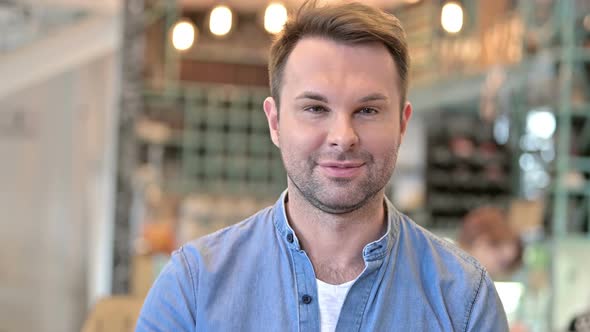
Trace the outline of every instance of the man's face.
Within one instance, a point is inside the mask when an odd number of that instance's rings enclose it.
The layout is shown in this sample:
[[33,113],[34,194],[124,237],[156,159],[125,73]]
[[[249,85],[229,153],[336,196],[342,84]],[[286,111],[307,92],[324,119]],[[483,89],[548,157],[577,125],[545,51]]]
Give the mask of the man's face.
[[409,103],[400,111],[400,97],[397,71],[394,61],[384,46],[380,44],[348,45],[321,38],[304,38],[295,47],[289,57],[284,72],[280,103],[280,117],[275,102],[270,96],[265,102],[264,107],[269,123],[272,141],[280,150],[288,178],[288,188],[290,192],[297,191],[317,208],[330,213],[345,213],[358,209],[377,194],[382,193],[394,170],[398,149],[412,111]]

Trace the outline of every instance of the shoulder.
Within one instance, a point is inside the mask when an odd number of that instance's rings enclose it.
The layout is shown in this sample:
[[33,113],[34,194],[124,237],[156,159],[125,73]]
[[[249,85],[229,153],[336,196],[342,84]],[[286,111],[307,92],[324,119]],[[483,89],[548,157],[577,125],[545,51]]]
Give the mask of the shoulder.
[[187,243],[185,246],[192,247],[202,250],[216,250],[237,245],[251,239],[251,236],[266,232],[273,226],[274,211],[272,207],[268,207],[259,211],[255,214],[233,225],[221,229],[213,233],[209,234]]
[[448,270],[452,270],[449,272],[461,272],[460,274],[476,278],[479,282],[482,276],[486,274],[485,268],[474,258],[451,242],[436,235],[417,224],[405,215],[401,215],[400,230],[400,240],[408,242],[420,259],[430,261],[441,269]]
[[186,257],[186,261],[192,264],[207,264],[208,268],[212,268],[219,264],[235,259],[243,254],[252,254],[252,251],[259,250],[263,250],[263,244],[267,243],[271,240],[275,233],[273,224],[275,211],[272,207],[268,207],[240,222],[184,244],[181,249],[183,253]]
[[407,264],[414,266],[414,270],[419,276],[427,294],[433,298],[439,297],[446,298],[445,302],[453,307],[452,311],[462,317],[461,330],[474,330],[472,326],[479,326],[482,331],[503,331],[506,323],[504,311],[492,281],[484,267],[474,258],[450,242],[437,236],[415,223],[406,216],[402,215],[400,225],[400,245],[406,248],[400,256],[404,256]]
[[149,331],[153,330],[168,331],[189,331],[194,330],[196,318],[199,312],[198,303],[206,303],[212,292],[229,284],[235,284],[237,278],[247,271],[252,262],[244,259],[245,254],[249,256],[257,253],[256,250],[264,250],[262,243],[270,243],[268,236],[273,236],[273,212],[271,208],[267,208],[236,224],[185,244],[173,253],[169,261],[162,270],[149,292],[138,321],[138,331]]

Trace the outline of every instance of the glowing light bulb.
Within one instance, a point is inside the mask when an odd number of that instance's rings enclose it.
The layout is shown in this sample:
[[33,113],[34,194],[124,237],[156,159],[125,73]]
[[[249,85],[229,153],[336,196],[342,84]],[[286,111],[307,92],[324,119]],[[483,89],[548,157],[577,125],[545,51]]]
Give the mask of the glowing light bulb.
[[462,29],[463,23],[463,10],[460,4],[453,2],[447,2],[443,7],[441,13],[441,25],[447,32],[452,33],[458,33]]
[[186,50],[192,47],[194,43],[196,35],[196,29],[194,25],[190,21],[186,20],[181,20],[174,25],[172,32],[172,43],[175,49],[182,51]]
[[272,3],[267,6],[265,11],[264,20],[264,26],[267,32],[274,34],[280,32],[283,28],[288,16],[286,7],[282,4],[278,3]]
[[209,26],[210,31],[215,35],[219,36],[223,36],[229,33],[232,27],[232,19],[233,15],[231,9],[226,6],[216,6],[212,11],[210,15]]

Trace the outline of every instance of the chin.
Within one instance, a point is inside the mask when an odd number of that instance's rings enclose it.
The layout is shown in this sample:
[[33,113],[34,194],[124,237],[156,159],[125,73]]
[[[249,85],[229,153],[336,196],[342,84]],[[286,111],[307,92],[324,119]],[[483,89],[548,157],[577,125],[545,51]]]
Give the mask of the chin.
[[346,198],[338,199],[338,195],[331,195],[329,199],[315,198],[311,200],[312,204],[321,210],[328,213],[337,214],[343,214],[352,212],[362,207],[366,204],[368,200],[366,198],[362,199],[354,199]]

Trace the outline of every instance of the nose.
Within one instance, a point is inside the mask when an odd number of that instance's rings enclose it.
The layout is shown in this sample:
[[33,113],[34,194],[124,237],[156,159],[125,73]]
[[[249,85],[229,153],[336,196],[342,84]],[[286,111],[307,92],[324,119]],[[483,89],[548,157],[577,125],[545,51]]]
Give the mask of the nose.
[[335,148],[341,151],[347,151],[355,147],[359,143],[359,138],[357,133],[353,125],[351,118],[341,115],[339,115],[334,117],[329,129],[327,140],[330,147]]

